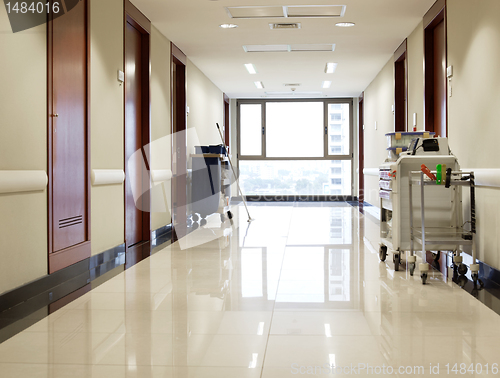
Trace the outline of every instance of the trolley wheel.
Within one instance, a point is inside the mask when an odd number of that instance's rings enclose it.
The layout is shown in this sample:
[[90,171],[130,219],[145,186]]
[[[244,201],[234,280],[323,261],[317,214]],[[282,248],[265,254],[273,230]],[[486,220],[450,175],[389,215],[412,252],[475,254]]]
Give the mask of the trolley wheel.
[[460,275],[465,275],[467,273],[468,269],[468,268],[465,264],[461,263],[458,266],[457,270]]
[[410,263],[409,266],[410,276],[413,276],[414,274],[416,264],[414,263]]
[[228,211],[227,214],[228,218],[231,219],[233,218],[232,212],[230,211]]
[[225,220],[225,216],[222,212],[220,215],[220,219],[223,224]]
[[192,218],[194,222],[196,222],[200,220],[201,218],[199,214],[195,213],[196,214],[193,214]]
[[386,260],[387,254],[387,246],[381,245],[379,248],[379,257],[380,261],[384,262]]
[[422,284],[426,284],[427,277],[427,273],[422,273],[421,276]]
[[393,259],[394,263],[394,267],[395,271],[399,271],[399,267],[401,259],[401,255],[398,251],[398,253],[395,253]]
[[472,273],[471,275],[472,281],[473,279],[474,286],[476,286],[479,279],[478,277],[478,273]]
[[460,276],[459,276],[456,283],[461,288],[465,287],[468,281],[467,277],[464,275]]
[[438,261],[440,258],[441,252],[439,251],[436,252],[438,253],[432,253],[432,256],[434,261]]
[[192,229],[195,230],[199,228],[199,224],[198,222],[194,222],[192,226]]
[[207,220],[205,219],[201,219],[200,221],[200,225],[203,226],[205,226],[207,224]]

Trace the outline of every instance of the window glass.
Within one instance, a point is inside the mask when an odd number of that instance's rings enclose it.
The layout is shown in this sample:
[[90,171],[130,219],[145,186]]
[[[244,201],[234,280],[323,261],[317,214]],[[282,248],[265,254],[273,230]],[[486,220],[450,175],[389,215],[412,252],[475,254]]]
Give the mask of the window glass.
[[324,152],[323,127],[324,121],[323,117],[324,111],[324,107],[322,102],[268,102],[266,105],[266,157],[324,157]]
[[261,104],[240,104],[240,154],[246,156],[262,156],[262,108]]
[[350,155],[350,107],[348,103],[342,103],[340,104],[328,104],[328,115],[327,119],[329,120],[328,129],[328,151],[329,155]]

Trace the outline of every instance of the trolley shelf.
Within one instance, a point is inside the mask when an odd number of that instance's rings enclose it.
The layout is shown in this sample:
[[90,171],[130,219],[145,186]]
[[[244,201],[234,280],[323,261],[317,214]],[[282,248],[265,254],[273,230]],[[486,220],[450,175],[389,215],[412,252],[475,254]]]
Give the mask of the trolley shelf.
[[[430,227],[425,227],[425,245],[456,245],[458,244],[463,245],[472,245],[472,233],[464,230],[460,228]],[[423,244],[422,232],[421,229],[414,229],[414,240],[418,242],[419,244]]]

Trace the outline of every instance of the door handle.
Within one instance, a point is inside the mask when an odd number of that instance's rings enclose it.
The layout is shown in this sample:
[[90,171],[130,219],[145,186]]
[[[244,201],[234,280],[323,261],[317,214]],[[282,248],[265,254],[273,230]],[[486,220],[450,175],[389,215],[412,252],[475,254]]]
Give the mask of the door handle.
[[53,114],[52,113],[52,117],[56,118],[59,117],[59,114],[57,113]]

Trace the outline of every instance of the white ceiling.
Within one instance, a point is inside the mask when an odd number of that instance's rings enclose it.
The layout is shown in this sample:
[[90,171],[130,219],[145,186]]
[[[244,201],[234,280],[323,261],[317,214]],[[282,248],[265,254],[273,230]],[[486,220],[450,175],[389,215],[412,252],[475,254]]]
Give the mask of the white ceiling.
[[[210,80],[231,98],[257,98],[265,96],[265,92],[292,92],[291,87],[284,87],[285,83],[300,83],[293,96],[299,97],[301,92],[322,92],[312,97],[357,97],[372,81],[404,39],[413,31],[435,0],[343,0],[337,1],[305,0],[131,0],[168,39],[175,43]],[[287,18],[231,19],[224,7],[237,6],[266,6],[271,5],[346,5],[345,14],[343,18]],[[265,44],[335,44],[335,52],[270,52],[246,53],[241,46]],[[301,29],[271,30],[268,24],[277,22],[301,22]],[[335,74],[323,73],[327,62],[338,62]],[[259,73],[250,76],[244,67],[244,63],[253,63]],[[355,22],[355,27],[347,28],[336,27],[335,22]],[[235,29],[223,29],[218,26],[224,23],[234,23],[239,26]],[[331,89],[321,89],[321,83],[326,80],[332,80]],[[262,81],[266,89],[257,89],[253,81]]]

